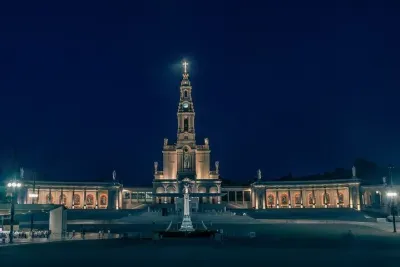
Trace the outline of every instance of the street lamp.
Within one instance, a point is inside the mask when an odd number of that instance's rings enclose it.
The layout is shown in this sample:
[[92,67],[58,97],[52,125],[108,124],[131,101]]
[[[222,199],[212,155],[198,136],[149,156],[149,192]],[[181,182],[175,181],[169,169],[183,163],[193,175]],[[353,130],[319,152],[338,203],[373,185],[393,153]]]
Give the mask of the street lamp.
[[15,208],[15,201],[16,189],[19,189],[22,185],[21,183],[16,180],[16,178],[15,177],[12,181],[7,184],[7,187],[12,189],[11,201],[10,216],[10,228],[9,239],[9,243],[13,243],[14,227]]
[[395,192],[387,192],[387,196],[391,199],[391,210],[393,222],[393,232],[395,233],[397,232],[396,227],[396,223],[395,216],[396,214],[395,199],[397,197],[397,193]]

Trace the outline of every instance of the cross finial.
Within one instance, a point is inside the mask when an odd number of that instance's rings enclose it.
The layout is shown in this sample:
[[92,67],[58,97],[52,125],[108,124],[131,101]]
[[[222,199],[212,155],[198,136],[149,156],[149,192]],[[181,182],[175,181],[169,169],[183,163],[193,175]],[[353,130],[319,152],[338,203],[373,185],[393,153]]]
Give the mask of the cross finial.
[[187,68],[188,64],[185,60],[183,63],[184,71],[184,73],[187,73]]

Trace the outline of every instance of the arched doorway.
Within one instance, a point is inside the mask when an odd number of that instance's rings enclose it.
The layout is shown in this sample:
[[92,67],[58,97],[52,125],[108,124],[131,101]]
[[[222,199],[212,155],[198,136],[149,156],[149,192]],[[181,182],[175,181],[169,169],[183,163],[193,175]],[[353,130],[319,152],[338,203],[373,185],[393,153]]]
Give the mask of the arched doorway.
[[373,198],[373,206],[378,208],[379,207],[381,206],[381,195],[380,191],[376,191]]
[[[206,188],[202,186],[199,186],[197,190],[198,194],[199,193],[205,194],[206,192]],[[199,202],[200,204],[205,203],[209,202],[207,201],[207,197],[199,197]]]
[[[215,194],[213,193],[218,193],[218,188],[216,187],[212,187],[209,189],[209,193]],[[211,196],[211,203],[213,204],[217,204],[218,202],[218,198],[217,196],[213,196],[212,198]]]
[[[166,191],[168,192],[166,193],[175,193],[176,191],[175,187],[173,185],[169,185],[171,186],[168,186]],[[167,197],[167,203],[174,204],[175,202],[175,197]]]
[[[158,187],[156,190],[156,194],[160,194],[165,193],[164,187]],[[156,199],[156,203],[161,204],[162,204],[163,197],[161,197],[157,196]]]

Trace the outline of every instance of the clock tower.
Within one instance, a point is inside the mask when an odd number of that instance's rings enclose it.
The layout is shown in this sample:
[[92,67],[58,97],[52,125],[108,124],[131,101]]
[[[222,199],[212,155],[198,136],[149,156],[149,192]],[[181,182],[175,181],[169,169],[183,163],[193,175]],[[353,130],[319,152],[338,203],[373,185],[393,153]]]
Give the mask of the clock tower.
[[183,65],[184,69],[183,76],[180,87],[180,100],[178,105],[177,120],[178,124],[177,137],[177,145],[188,145],[192,147],[195,146],[195,129],[194,125],[195,119],[195,114],[194,107],[192,99],[192,87],[189,80],[189,74],[187,70],[188,63],[184,61]]

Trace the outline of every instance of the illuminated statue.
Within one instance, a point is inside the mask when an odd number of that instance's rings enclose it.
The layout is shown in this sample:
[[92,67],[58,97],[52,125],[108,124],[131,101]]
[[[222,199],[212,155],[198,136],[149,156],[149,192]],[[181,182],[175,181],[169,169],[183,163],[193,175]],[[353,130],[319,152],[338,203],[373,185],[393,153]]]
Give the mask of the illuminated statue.
[[154,162],[154,172],[157,173],[158,171],[158,162],[156,162],[158,161]]
[[190,168],[190,161],[189,156],[186,152],[184,155],[184,168],[186,169]]
[[116,179],[116,172],[114,169],[112,175],[114,182]]
[[215,164],[216,173],[218,174],[219,172],[219,161],[216,161]]
[[258,181],[259,180],[263,179],[262,178],[262,174],[260,169],[258,169],[257,174]]
[[352,177],[356,177],[356,168],[354,165],[352,168]]

